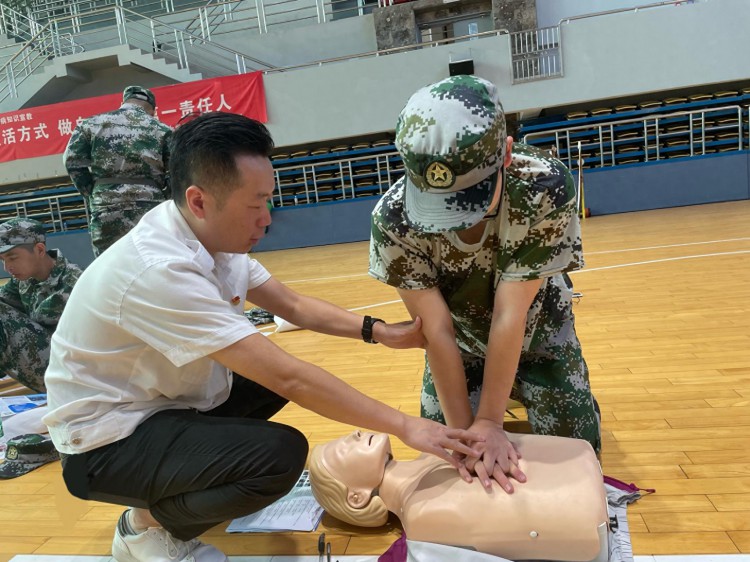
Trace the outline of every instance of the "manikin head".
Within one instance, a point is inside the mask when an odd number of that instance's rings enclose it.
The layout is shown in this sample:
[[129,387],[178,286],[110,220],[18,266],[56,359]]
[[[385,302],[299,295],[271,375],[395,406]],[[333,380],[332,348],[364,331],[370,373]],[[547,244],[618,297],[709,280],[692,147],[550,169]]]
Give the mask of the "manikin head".
[[376,527],[385,524],[388,518],[388,510],[382,499],[376,495],[384,476],[386,464],[392,459],[392,451],[388,434],[366,433],[358,430],[349,435],[313,448],[309,464],[310,478],[313,493],[322,507],[332,515],[341,520],[354,525],[368,527]]

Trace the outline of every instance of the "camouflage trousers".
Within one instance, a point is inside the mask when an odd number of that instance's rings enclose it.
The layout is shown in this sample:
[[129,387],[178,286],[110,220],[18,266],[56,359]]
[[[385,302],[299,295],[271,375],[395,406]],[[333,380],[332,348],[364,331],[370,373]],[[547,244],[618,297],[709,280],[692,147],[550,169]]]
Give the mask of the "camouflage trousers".
[[50,351],[50,342],[53,330],[34,322],[25,314],[5,303],[0,302],[0,376],[7,375],[36,392],[45,393],[44,374],[49,363]]
[[131,230],[147,212],[163,201],[145,201],[134,203],[128,203],[126,209],[117,205],[97,206],[92,206],[90,210],[89,230],[91,236],[94,255],[97,257],[105,250]]
[[[582,355],[580,345],[566,342],[555,353],[535,358],[521,358],[510,398],[523,403],[527,411],[529,422],[535,434],[571,437],[587,440],[598,454],[601,448],[601,438],[600,425],[589,383],[588,369]],[[475,414],[478,409],[484,374],[484,358],[468,354],[461,354],[467,381],[467,387],[472,410]],[[421,417],[446,423],[440,406],[429,365],[426,360],[421,397]]]

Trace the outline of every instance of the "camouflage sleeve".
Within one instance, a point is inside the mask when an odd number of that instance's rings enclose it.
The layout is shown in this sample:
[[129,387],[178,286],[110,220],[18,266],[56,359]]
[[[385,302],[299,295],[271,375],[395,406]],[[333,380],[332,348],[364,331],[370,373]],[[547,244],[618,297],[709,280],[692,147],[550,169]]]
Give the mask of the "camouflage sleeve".
[[33,320],[42,325],[53,328],[56,327],[69,297],[69,292],[67,293],[56,293],[49,296],[41,302],[37,308],[33,312],[32,316]]
[[426,239],[415,236],[402,224],[395,228],[389,228],[378,211],[380,203],[373,212],[371,224],[370,255],[369,275],[389,285],[402,289],[423,289],[438,286],[438,273],[429,250],[431,246]]
[[91,143],[90,132],[80,125],[75,128],[66,148],[63,158],[64,164],[76,188],[82,195],[86,197],[90,196],[93,191],[94,185],[94,179],[89,168],[91,164]]
[[164,186],[163,188],[164,194],[167,199],[171,198],[171,185],[169,169],[169,165],[171,157],[171,147],[173,136],[173,129],[169,128],[169,129],[163,140],[162,155],[162,159],[164,167]]
[[537,179],[537,197],[533,198],[534,211],[531,215],[528,225],[522,228],[526,231],[521,235],[516,237],[517,243],[507,245],[506,248],[511,248],[512,254],[500,276],[500,280],[529,280],[548,277],[561,272],[569,272],[583,267],[582,245],[579,219],[576,210],[575,187],[572,176],[567,169],[561,165],[552,175]]
[[41,324],[52,328],[56,327],[62,314],[66,304],[69,298],[74,285],[81,273],[77,266],[67,268],[66,273],[61,277],[57,286],[57,290],[40,302],[31,315],[33,320]]
[[162,155],[165,171],[168,170],[169,163],[171,155],[171,147],[173,136],[174,130],[168,127],[168,132],[164,135],[163,144]]
[[18,310],[24,310],[23,302],[22,302],[18,288],[18,283],[15,279],[11,279],[6,284],[0,287],[0,301]]

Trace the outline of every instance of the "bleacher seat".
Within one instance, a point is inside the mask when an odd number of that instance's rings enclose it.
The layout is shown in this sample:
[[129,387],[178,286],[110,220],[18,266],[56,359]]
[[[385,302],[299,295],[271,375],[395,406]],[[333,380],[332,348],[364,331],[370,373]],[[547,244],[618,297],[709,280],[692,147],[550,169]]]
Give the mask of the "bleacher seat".
[[735,90],[728,90],[724,91],[716,92],[712,95],[715,99],[719,99],[729,97],[734,97],[739,95],[739,92]]
[[645,101],[638,103],[638,108],[641,109],[649,109],[653,108],[660,107],[662,106],[662,102],[657,100],[647,100],[649,101]]
[[589,116],[588,112],[586,111],[573,111],[575,112],[570,112],[566,114],[566,118],[569,120],[573,120],[585,118]]

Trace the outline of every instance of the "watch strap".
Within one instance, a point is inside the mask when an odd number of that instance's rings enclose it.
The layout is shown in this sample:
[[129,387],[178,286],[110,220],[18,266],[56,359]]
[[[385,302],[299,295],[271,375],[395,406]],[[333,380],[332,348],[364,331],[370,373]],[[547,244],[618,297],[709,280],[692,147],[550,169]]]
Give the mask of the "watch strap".
[[363,317],[363,322],[361,332],[362,338],[364,342],[372,344],[377,344],[378,342],[373,339],[373,325],[377,322],[384,322],[382,319],[376,318],[367,315]]

